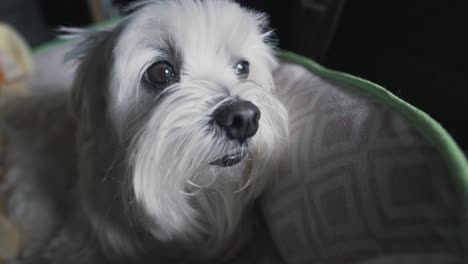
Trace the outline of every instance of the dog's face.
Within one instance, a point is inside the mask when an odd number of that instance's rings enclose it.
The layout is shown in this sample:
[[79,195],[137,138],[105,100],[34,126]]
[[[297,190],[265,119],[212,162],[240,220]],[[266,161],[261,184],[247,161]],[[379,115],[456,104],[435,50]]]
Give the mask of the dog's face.
[[126,156],[134,197],[149,219],[155,223],[152,232],[162,239],[184,234],[203,233],[208,223],[229,233],[237,221],[240,209],[235,204],[242,204],[258,195],[268,180],[268,176],[263,173],[273,160],[279,148],[287,137],[287,114],[284,108],[274,96],[272,72],[276,64],[269,42],[270,32],[265,30],[266,24],[264,16],[242,8],[231,1],[217,0],[206,1],[187,0],[183,1],[148,1],[125,21],[112,45],[113,62],[109,64],[109,79],[106,94],[106,108],[116,133],[128,150]]

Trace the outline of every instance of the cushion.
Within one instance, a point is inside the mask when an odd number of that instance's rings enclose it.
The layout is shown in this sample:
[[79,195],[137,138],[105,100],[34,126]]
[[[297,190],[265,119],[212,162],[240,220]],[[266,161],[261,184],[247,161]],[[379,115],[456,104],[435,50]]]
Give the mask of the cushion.
[[275,75],[279,98],[283,100],[290,114],[291,146],[289,156],[289,171],[262,200],[263,212],[273,239],[285,263],[464,263],[463,257],[466,240],[466,202],[468,171],[466,158],[458,146],[442,127],[426,114],[403,101],[376,84],[347,74],[329,70],[308,59],[289,52],[281,52],[280,57],[284,62]]
[[[402,263],[464,263],[464,249],[466,241],[466,215],[468,180],[468,163],[460,148],[440,125],[423,112],[406,103],[381,87],[370,82],[347,74],[329,70],[310,60],[290,52],[280,51],[278,55],[282,62],[275,74],[277,94],[289,111],[291,136],[289,152],[283,161],[286,169],[284,173],[262,197],[259,203],[267,234],[259,234],[259,241],[266,237],[269,243],[255,244],[240,256],[237,263],[310,263],[314,264],[351,263],[373,264]],[[75,65],[61,63],[64,54],[70,45],[58,42],[39,49],[35,54],[36,68],[32,81],[35,92],[45,89],[62,89],[70,86]]]

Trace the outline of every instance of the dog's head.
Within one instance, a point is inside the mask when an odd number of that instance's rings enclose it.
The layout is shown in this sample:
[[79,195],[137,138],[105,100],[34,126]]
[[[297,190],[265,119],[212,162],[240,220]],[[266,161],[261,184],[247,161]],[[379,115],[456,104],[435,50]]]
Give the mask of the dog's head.
[[109,128],[109,137],[114,135],[124,151],[133,198],[145,214],[145,220],[156,223],[151,230],[161,239],[181,235],[206,232],[209,225],[221,233],[233,231],[242,207],[246,201],[256,197],[269,180],[264,170],[270,166],[287,137],[287,112],[274,95],[272,72],[276,63],[270,44],[271,32],[267,30],[265,16],[245,9],[228,0],[178,0],[174,1],[148,1],[136,7],[133,14],[109,32],[93,33],[70,54],[82,57],[73,92],[73,101],[84,130],[88,130],[89,137],[98,130]]

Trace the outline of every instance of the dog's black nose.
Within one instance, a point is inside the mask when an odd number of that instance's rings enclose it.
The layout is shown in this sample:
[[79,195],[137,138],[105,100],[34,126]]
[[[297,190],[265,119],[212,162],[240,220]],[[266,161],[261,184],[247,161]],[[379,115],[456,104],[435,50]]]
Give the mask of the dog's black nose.
[[217,124],[226,131],[227,135],[230,139],[237,140],[242,142],[251,137],[257,132],[259,125],[259,120],[261,115],[260,111],[256,105],[249,101],[238,101],[233,103],[222,106],[217,109],[214,114],[214,119]]

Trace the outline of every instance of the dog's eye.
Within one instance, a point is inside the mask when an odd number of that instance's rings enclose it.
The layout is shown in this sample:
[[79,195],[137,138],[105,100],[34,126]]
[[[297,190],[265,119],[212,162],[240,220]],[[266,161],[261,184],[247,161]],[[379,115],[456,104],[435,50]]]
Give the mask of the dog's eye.
[[152,84],[157,85],[163,85],[169,82],[174,78],[175,74],[174,70],[172,66],[169,62],[165,61],[160,61],[153,64],[149,67],[145,73],[145,76],[146,80]]
[[234,68],[235,69],[235,73],[240,76],[244,78],[247,78],[249,74],[249,62],[244,60],[237,62]]

